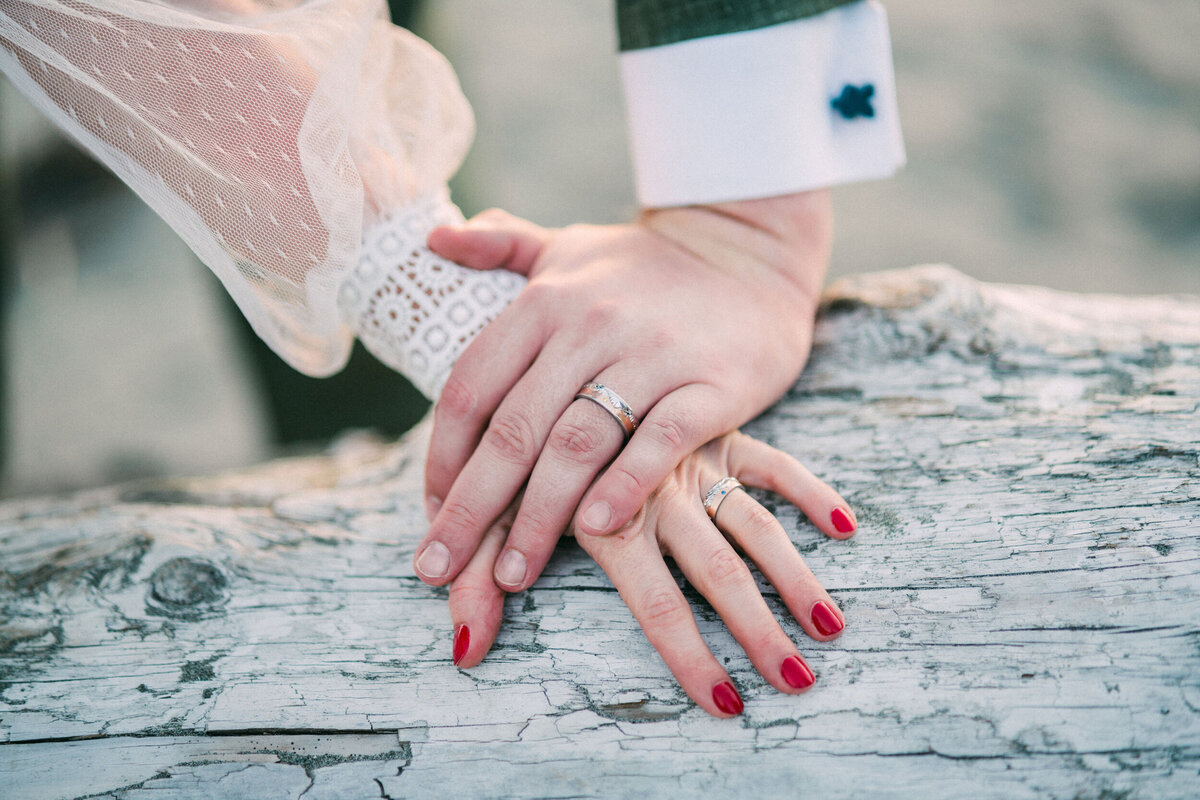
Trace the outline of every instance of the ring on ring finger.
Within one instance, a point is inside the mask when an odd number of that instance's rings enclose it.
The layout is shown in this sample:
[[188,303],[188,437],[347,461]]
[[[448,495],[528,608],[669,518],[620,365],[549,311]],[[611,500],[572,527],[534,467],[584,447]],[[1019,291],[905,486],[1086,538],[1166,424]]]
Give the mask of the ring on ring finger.
[[746,491],[742,483],[732,476],[727,476],[717,481],[708,491],[705,495],[703,501],[704,508],[708,515],[715,523],[717,514],[721,505],[730,493],[739,490]]
[[626,440],[632,435],[638,426],[638,419],[632,409],[619,394],[607,386],[596,382],[590,382],[583,385],[575,395],[575,399],[587,399],[599,405],[611,414],[622,427],[624,431]]
[[717,482],[709,493],[713,500],[705,505],[715,515],[716,507],[720,507],[724,516],[718,526],[727,539],[756,564],[768,582],[775,586],[788,609],[811,637],[826,642],[841,632],[846,625],[833,600],[806,564],[784,529],[777,520],[745,491],[743,497],[721,504],[741,487],[741,483],[721,494],[719,487],[731,479],[727,478]]

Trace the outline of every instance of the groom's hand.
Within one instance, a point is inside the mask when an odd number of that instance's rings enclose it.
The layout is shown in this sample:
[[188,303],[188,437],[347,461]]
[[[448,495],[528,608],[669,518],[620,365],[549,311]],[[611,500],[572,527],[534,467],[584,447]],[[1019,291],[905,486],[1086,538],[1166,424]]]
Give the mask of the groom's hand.
[[[709,440],[750,420],[777,399],[797,378],[809,354],[815,311],[829,256],[832,215],[828,190],[765,199],[645,211],[636,224],[548,230],[498,211],[486,212],[458,227],[436,229],[429,237],[430,248],[444,257],[480,269],[503,267],[529,276],[527,289],[463,352],[437,404],[426,474],[426,498],[432,526],[417,551],[415,570],[425,582],[447,583],[467,564],[488,529],[524,487],[526,493],[494,570],[497,584],[510,592],[526,588],[540,574],[559,536],[575,517],[576,530],[598,536],[623,527],[682,459]],[[604,404],[574,397],[585,383],[601,383],[619,396],[640,420],[632,437]]]

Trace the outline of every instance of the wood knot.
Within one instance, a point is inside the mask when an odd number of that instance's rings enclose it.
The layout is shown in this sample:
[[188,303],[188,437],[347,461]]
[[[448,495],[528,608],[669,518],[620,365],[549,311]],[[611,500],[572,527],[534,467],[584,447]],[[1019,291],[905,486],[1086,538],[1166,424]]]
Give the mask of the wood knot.
[[221,570],[210,562],[199,558],[178,557],[163,563],[150,576],[146,604],[148,613],[160,616],[188,619],[193,619],[213,613],[221,613],[228,598],[228,580]]

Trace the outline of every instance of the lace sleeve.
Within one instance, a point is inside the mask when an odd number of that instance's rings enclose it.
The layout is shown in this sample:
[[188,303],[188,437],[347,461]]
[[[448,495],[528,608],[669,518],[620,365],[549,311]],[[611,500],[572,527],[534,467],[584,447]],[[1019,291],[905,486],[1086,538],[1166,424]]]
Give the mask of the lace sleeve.
[[379,358],[408,375],[427,395],[437,395],[456,354],[522,287],[516,275],[471,272],[436,258],[423,245],[432,225],[461,218],[446,196],[445,183],[462,161],[474,131],[471,112],[448,62],[422,40],[389,24],[381,0],[226,0],[219,4],[194,0],[6,0],[0,7],[0,68],[33,103],[133,188],[215,272],[261,337],[292,366],[314,376],[340,370],[356,332]]

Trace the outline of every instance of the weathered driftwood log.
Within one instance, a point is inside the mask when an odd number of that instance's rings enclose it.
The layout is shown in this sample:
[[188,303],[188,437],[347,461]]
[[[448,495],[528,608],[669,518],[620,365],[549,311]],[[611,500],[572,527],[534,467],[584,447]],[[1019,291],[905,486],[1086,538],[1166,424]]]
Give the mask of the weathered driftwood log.
[[747,712],[735,720],[711,719],[683,696],[603,575],[572,541],[564,543],[534,589],[511,599],[496,649],[470,672],[452,668],[446,592],[424,586],[410,573],[411,552],[421,533],[421,431],[396,446],[349,438],[324,457],[282,461],[243,473],[115,488],[0,505],[0,795],[7,798],[196,796],[269,798],[481,796],[747,796],[1195,797],[1200,781],[1200,299],[1083,297],[1030,288],[978,284],[946,268],[928,267],[843,281],[829,291],[810,367],[797,387],[748,431],[794,454],[839,488],[858,510],[861,532],[850,542],[827,541],[788,505],[765,497],[847,615],[848,630],[833,644],[811,643],[763,586],[820,678],[808,695],[784,696],[764,683],[708,606],[694,601],[703,632],[742,690]]

